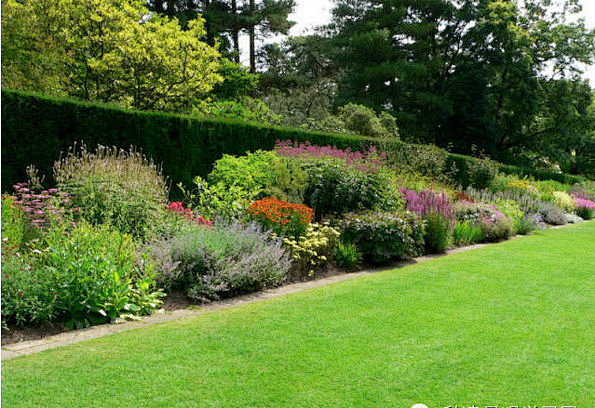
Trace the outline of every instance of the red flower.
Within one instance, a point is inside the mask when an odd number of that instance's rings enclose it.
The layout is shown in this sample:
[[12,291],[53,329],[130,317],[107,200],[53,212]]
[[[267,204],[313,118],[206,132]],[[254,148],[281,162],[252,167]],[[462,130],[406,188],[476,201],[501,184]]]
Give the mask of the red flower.
[[307,224],[311,222],[315,212],[310,208],[302,204],[294,204],[272,198],[265,198],[256,201],[251,204],[247,211],[248,213],[281,225],[285,225],[291,222],[294,214],[298,214],[300,224]]
[[23,295],[22,291],[19,291],[18,294],[18,296],[22,297]]

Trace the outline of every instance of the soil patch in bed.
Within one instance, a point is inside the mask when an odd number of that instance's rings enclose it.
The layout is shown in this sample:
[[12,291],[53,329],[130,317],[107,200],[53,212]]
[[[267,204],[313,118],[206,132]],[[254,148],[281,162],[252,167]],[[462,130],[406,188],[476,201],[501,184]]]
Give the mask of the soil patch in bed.
[[14,327],[2,328],[1,333],[1,344],[2,346],[19,342],[40,339],[60,333],[68,330],[65,325],[59,322],[55,322],[52,324],[47,323],[37,327],[26,327],[22,328]]

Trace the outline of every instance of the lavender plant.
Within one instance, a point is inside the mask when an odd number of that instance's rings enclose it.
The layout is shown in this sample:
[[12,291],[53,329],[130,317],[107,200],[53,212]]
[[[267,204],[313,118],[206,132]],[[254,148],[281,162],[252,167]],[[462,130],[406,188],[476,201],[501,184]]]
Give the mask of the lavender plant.
[[147,250],[149,258],[154,264],[159,284],[167,289],[181,289],[192,299],[201,302],[247,293],[279,285],[285,280],[291,265],[288,253],[283,249],[281,239],[273,237],[268,231],[263,231],[255,224],[241,225],[233,225],[197,226],[176,237],[154,241],[148,244]]

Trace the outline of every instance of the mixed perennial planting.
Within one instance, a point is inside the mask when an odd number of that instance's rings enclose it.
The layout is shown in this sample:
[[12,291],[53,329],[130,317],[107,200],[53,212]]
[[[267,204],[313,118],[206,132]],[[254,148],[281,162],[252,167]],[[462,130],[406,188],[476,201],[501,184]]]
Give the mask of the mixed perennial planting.
[[223,155],[206,179],[196,176],[193,187],[178,185],[183,200],[168,202],[168,184],[159,167],[133,148],[127,151],[99,146],[95,151],[74,147],[54,165],[55,188],[43,188],[34,171],[30,171],[30,181],[15,185],[13,194],[2,195],[2,320],[4,327],[23,326],[59,321],[75,327],[132,318],[158,310],[167,294],[178,290],[197,303],[247,293],[325,274],[330,265],[351,270],[361,265],[407,259],[427,253],[438,253],[452,247],[506,239],[515,234],[526,234],[537,229],[590,219],[595,212],[595,185],[591,182],[572,186],[553,181],[539,181],[496,173],[493,162],[482,160],[473,168],[465,190],[461,189],[457,173],[433,164],[426,156],[412,157],[381,153],[372,148],[362,151],[287,141],[277,143],[273,151],[258,151],[242,156]]

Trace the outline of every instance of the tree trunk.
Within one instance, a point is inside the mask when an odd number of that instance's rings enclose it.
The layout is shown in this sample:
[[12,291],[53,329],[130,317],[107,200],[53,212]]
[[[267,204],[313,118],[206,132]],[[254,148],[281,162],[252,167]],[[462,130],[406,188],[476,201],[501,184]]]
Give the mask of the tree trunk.
[[210,12],[211,2],[210,0],[205,0],[204,3],[203,17],[205,22],[206,40],[207,44],[214,47],[215,41],[213,34],[212,36],[210,20],[211,17],[209,13]]
[[250,65],[250,73],[256,73],[255,47],[255,23],[254,19],[255,15],[255,0],[250,0],[250,8],[249,13],[250,11],[249,35],[249,43]]
[[233,15],[232,37],[234,54],[233,57],[234,62],[239,63],[240,61],[239,37],[239,25],[237,11],[237,0],[231,0],[231,11]]

